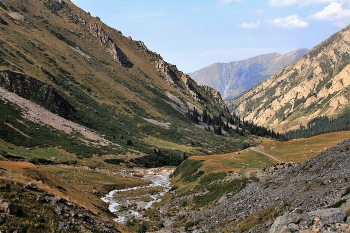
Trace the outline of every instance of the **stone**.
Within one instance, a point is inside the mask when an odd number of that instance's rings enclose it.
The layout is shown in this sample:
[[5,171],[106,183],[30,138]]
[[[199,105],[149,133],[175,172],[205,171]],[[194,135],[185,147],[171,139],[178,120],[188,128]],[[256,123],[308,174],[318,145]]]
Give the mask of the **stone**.
[[341,209],[337,208],[330,208],[328,209],[323,209],[310,212],[309,213],[310,216],[316,216],[321,219],[322,219],[323,222],[328,223],[340,223],[344,222],[345,219],[346,221],[346,215]]
[[47,202],[46,201],[46,199],[44,195],[38,195],[36,200],[41,203]]
[[54,210],[56,214],[61,215],[62,213],[62,208],[61,207],[57,205],[58,206],[55,206]]
[[18,213],[19,211],[20,210],[18,205],[14,203],[8,203],[7,207],[5,207],[5,213],[12,215]]
[[7,25],[8,23],[0,17],[0,24],[2,24]]
[[38,188],[36,184],[34,183],[30,183],[26,185],[25,188],[31,190],[37,190]]
[[63,6],[64,2],[61,0],[49,0],[50,4],[53,9],[53,10],[57,11],[63,8]]

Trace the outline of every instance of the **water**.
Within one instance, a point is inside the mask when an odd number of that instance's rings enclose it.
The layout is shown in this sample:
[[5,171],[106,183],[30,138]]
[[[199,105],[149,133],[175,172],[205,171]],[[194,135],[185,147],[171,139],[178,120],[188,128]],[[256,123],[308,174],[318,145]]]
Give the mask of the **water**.
[[[145,171],[144,179],[152,183],[146,186],[140,186],[112,191],[105,196],[100,199],[109,204],[108,210],[113,213],[117,216],[114,220],[124,225],[129,219],[134,218],[142,218],[142,213],[143,209],[147,209],[151,207],[153,203],[161,201],[161,197],[165,195],[171,188],[171,183],[169,180],[169,176],[173,170],[171,169],[149,169]],[[119,200],[115,200],[114,197],[116,193],[123,192],[140,189],[151,188],[153,187],[162,187],[163,189],[158,193],[150,195],[151,194],[146,195],[150,197],[150,201],[147,202],[132,198],[132,200],[125,199]]]

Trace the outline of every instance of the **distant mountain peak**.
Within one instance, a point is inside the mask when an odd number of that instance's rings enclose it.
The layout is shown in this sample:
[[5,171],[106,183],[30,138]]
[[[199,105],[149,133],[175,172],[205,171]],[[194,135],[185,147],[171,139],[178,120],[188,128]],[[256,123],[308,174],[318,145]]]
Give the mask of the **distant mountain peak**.
[[282,55],[276,52],[259,55],[248,59],[226,63],[215,63],[207,66],[202,69],[189,74],[195,81],[202,85],[210,86],[219,92],[225,100],[235,98],[245,91],[274,74],[285,66],[294,61],[308,51],[306,48],[301,48]]

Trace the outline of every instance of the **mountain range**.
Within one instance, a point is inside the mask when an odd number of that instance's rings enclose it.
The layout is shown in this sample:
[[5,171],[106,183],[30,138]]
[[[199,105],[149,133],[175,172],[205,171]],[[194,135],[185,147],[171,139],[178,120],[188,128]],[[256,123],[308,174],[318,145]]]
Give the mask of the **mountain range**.
[[304,54],[309,49],[301,48],[283,55],[276,53],[265,54],[244,60],[225,63],[215,63],[204,68],[189,74],[189,76],[195,80],[198,84],[210,86],[216,90],[221,94],[223,99],[228,100],[236,98],[245,91],[250,89],[262,81],[275,74],[281,69],[294,61]]
[[286,131],[304,125],[309,121],[320,116],[335,117],[349,111],[350,91],[349,93],[350,83],[349,75],[350,67],[349,63],[350,59],[350,27],[348,26],[316,46],[306,53],[296,61],[285,67],[276,74],[256,86],[228,104],[233,112],[243,117],[247,120],[256,122],[257,124],[281,131]]
[[[223,101],[219,92],[208,85],[201,85],[166,61],[158,54],[149,50],[144,43],[126,36],[74,5],[70,0],[0,0],[0,232],[95,232],[100,233],[113,232],[273,232],[311,229],[342,231],[349,230],[350,202],[349,171],[348,167],[350,147],[348,102],[349,98],[350,25],[287,65],[306,51],[298,50],[283,56],[276,54],[262,55],[233,65],[232,72],[236,69],[255,77],[266,75],[273,69],[282,69],[232,101]],[[297,128],[313,130],[314,125],[323,128],[332,127],[332,122],[344,125],[336,132],[305,138],[300,134],[296,140],[287,140],[285,131]],[[271,64],[269,69],[261,64]]]

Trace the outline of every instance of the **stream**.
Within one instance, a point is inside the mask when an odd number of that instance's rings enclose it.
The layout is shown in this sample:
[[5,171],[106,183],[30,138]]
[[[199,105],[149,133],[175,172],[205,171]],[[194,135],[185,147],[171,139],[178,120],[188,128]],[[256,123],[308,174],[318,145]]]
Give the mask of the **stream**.
[[[144,174],[143,179],[144,179],[150,182],[150,184],[146,186],[137,186],[135,187],[111,191],[105,196],[100,199],[109,204],[108,210],[116,215],[115,221],[122,224],[126,224],[127,221],[132,218],[143,218],[142,212],[147,209],[151,207],[153,203],[161,201],[161,197],[165,195],[171,188],[171,184],[169,178],[170,174],[174,171],[172,168],[156,168],[152,169],[148,169],[143,172]],[[116,200],[115,196],[122,196]],[[130,193],[135,193],[135,195],[127,195]]]

